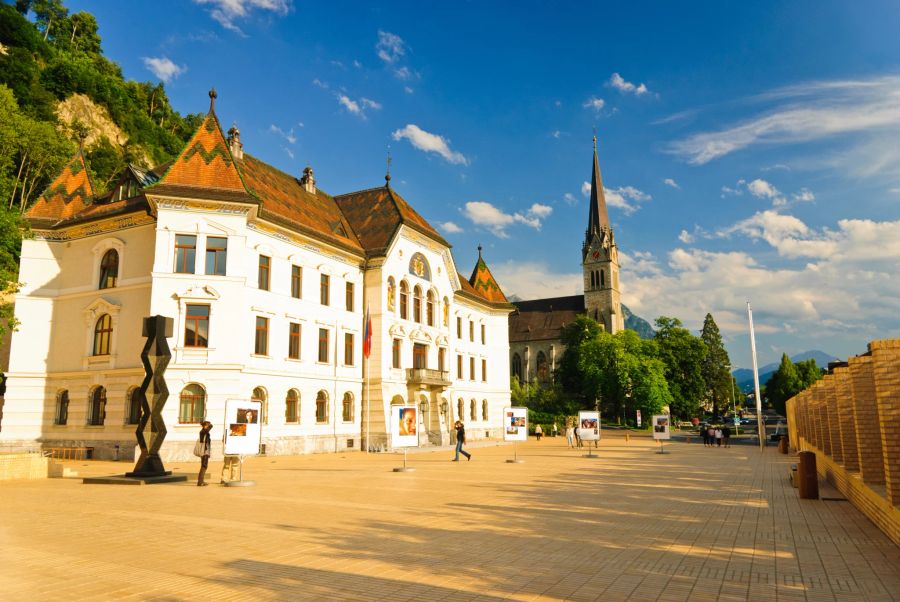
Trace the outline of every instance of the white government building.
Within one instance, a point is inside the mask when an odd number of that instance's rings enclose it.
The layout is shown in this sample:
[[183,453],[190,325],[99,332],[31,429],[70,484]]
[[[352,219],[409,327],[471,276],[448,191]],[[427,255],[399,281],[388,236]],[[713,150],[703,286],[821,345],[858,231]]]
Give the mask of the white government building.
[[[163,413],[168,433],[160,455],[167,460],[189,458],[201,419],[213,422],[214,454],[220,453],[226,399],[259,399],[263,406],[263,444],[266,455],[389,447],[391,404],[416,404],[421,410],[420,445],[450,444],[455,419],[464,420],[470,438],[501,437],[501,410],[510,404],[508,314],[513,310],[480,255],[470,279],[458,273],[449,245],[390,185],[389,174],[384,186],[334,197],[319,189],[309,166],[299,179],[244,153],[237,128],[224,134],[214,110],[215,94],[212,90],[209,114],[176,160],[148,171],[130,166],[107,195],[95,196],[80,152],[27,214],[35,236],[23,242],[16,313],[21,325],[12,337],[7,387],[0,425],[0,448],[92,447],[94,458],[133,457],[140,402],[136,393],[144,375],[141,359],[143,317],[159,314],[175,320],[166,379],[170,394]],[[366,308],[372,319],[371,357],[365,361],[363,351]]]

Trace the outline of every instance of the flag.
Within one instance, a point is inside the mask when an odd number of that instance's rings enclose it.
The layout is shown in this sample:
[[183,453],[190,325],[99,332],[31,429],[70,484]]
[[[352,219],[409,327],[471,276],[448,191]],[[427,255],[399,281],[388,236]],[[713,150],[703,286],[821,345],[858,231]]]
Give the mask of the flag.
[[366,315],[366,319],[364,329],[363,349],[363,353],[365,358],[369,358],[371,352],[372,334],[372,325],[370,315],[367,307]]

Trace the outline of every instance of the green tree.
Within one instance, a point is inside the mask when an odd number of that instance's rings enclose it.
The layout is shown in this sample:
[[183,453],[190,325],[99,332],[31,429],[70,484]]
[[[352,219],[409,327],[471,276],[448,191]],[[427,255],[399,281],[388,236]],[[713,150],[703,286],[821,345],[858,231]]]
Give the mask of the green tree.
[[[556,375],[556,379],[565,395],[580,409],[593,408],[595,391],[589,383],[585,382],[585,376],[579,364],[580,357],[577,351],[584,342],[596,338],[602,330],[601,326],[595,321],[586,315],[578,315],[575,320],[562,328],[561,333],[561,341],[566,350],[561,356]],[[569,353],[570,348],[574,351]]]
[[801,377],[796,365],[790,360],[786,353],[783,353],[779,367],[768,380],[765,385],[765,395],[772,407],[780,414],[784,414],[786,401],[801,391],[804,387]]
[[706,385],[702,375],[703,362],[706,355],[706,347],[701,339],[691,334],[678,319],[661,316],[655,320],[656,330],[655,337],[658,347],[659,358],[665,366],[665,375],[672,398],[671,414],[685,420],[699,414],[701,401],[706,394]]
[[713,415],[721,415],[721,409],[731,402],[730,391],[733,378],[730,373],[730,360],[717,325],[712,315],[708,313],[705,318],[700,337],[706,347],[706,354],[704,358],[701,372],[706,386],[706,400],[711,406]]
[[806,360],[795,363],[800,379],[802,387],[801,390],[807,388],[818,380],[823,377],[823,371],[818,366],[814,358],[811,358]]

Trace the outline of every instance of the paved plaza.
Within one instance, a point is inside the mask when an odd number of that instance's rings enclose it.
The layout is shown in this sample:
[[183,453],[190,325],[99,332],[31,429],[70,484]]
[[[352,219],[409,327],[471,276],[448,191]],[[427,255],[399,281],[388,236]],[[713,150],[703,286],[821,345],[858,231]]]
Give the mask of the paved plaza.
[[[522,600],[900,600],[900,550],[845,500],[800,500],[786,479],[791,457],[749,446],[710,450],[696,443],[670,443],[662,456],[649,438],[624,439],[618,432],[605,433],[596,460],[582,457],[583,450],[568,450],[563,437],[518,445],[523,464],[505,463],[514,451],[511,445],[474,446],[472,462],[451,463],[449,450],[409,454],[412,473],[391,472],[402,460],[401,455],[349,453],[294,457],[261,457],[248,460],[245,477],[257,480],[253,488],[224,488],[217,484],[221,462],[211,462],[212,486],[200,488],[191,483],[144,486],[85,485],[75,478],[0,482],[0,570],[3,600]],[[124,473],[130,464],[104,462],[68,462],[82,477]],[[167,468],[196,477],[196,464],[173,464]],[[826,486],[823,497],[841,497]]]

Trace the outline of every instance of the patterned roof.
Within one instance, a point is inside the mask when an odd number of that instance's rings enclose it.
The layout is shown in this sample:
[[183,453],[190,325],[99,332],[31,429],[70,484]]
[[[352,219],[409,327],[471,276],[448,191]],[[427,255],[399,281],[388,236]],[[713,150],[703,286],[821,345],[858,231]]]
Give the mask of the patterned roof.
[[492,303],[508,303],[507,299],[491,273],[481,255],[481,247],[479,247],[479,256],[469,282],[478,294]]
[[574,321],[577,316],[585,313],[584,295],[578,295],[574,296],[552,298],[527,301],[518,301],[513,303],[517,310],[509,315],[509,339],[511,343],[541,340],[560,340],[562,327]]
[[93,202],[94,191],[87,170],[83,153],[79,150],[58,176],[47,188],[31,208],[26,212],[26,217],[31,220],[42,220],[56,221],[69,218],[82,211]]
[[407,225],[449,248],[450,244],[394,190],[386,186],[335,196],[334,200],[349,222],[367,252],[375,252],[385,249],[401,224]]

